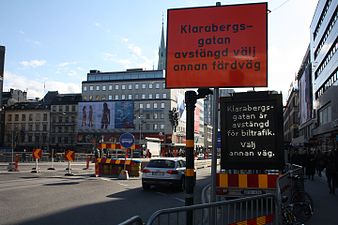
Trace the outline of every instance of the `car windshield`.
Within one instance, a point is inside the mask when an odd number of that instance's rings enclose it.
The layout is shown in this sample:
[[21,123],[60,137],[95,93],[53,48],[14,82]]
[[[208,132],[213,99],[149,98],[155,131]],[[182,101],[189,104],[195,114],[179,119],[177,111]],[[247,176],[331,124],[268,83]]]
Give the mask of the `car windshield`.
[[175,162],[170,160],[152,160],[148,163],[147,167],[156,168],[175,168]]

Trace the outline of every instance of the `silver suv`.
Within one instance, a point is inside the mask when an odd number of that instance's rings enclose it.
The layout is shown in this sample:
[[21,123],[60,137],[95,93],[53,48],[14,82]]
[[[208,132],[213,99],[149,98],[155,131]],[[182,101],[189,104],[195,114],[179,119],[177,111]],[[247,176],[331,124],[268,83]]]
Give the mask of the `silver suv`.
[[167,186],[169,185],[177,187],[180,190],[184,190],[185,184],[185,175],[186,163],[183,158],[155,158],[150,160],[148,164],[146,165],[142,171],[142,186],[144,190],[150,190],[151,185],[160,186]]

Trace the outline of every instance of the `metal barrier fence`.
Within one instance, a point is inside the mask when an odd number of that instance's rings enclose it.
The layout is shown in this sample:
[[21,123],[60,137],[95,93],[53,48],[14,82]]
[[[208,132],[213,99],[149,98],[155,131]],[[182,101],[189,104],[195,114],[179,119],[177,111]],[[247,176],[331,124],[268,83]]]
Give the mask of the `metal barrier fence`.
[[119,224],[120,225],[142,225],[144,224],[142,220],[139,216],[134,216],[129,219]]
[[273,194],[265,194],[262,195],[231,200],[215,202],[211,203],[199,204],[188,206],[172,208],[160,210],[154,213],[147,222],[146,225],[187,225],[187,213],[192,213],[193,219],[192,225],[215,225],[220,224],[224,225],[247,224],[278,224],[277,216],[278,212],[277,200]]
[[[286,204],[290,204],[291,198],[294,191],[295,186],[294,182],[296,181],[291,177],[298,176],[301,178],[304,178],[304,174],[303,167],[293,164],[291,165],[290,165],[286,173],[279,177],[277,181],[277,198],[280,203],[283,196],[287,197],[288,200],[284,203]],[[302,181],[302,187],[300,187],[304,192],[304,184]]]

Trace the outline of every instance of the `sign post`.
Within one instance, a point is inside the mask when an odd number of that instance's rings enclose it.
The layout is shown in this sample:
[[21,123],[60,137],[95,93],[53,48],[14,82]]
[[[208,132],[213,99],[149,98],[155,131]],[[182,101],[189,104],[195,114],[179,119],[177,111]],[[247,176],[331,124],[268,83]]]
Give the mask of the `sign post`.
[[42,158],[42,150],[40,149],[33,149],[32,154],[32,155],[35,160],[35,168],[32,168],[32,172],[31,170],[32,173],[36,173],[40,172],[39,163],[38,163],[40,158]]
[[68,172],[64,175],[67,176],[73,176],[74,174],[72,173],[71,162],[74,161],[75,157],[75,152],[71,150],[67,150],[65,153],[65,160],[68,161],[68,168],[66,169],[67,171]]
[[132,149],[131,148],[134,144],[135,140],[133,135],[130,133],[122,133],[119,139],[120,145],[124,148],[126,152],[125,155],[124,170],[122,170],[119,176],[119,179],[123,179],[128,180],[129,178],[128,170],[126,170],[126,157],[128,149]]
[[[267,72],[268,68],[267,57],[267,3],[253,3],[255,4],[232,5],[222,6],[218,4],[212,7],[185,8],[177,9],[169,9],[168,13],[166,81],[166,88],[198,88],[202,91],[212,87],[218,95],[218,87],[267,87]],[[194,111],[194,107],[191,103],[196,104],[196,97],[206,95],[202,94],[197,94],[190,92],[186,92],[187,107],[187,121],[193,119],[193,115],[188,116],[188,104],[190,104],[190,110]],[[188,131],[190,126],[187,122],[186,135],[186,146],[194,146],[194,139]],[[189,197],[194,194],[189,186],[186,190],[186,205],[194,204]],[[214,151],[213,155],[216,155],[216,135],[218,128],[218,124],[214,123],[214,133],[213,137]],[[214,104],[215,118],[218,118],[218,101],[216,95]],[[187,224],[192,224],[193,220],[193,216],[190,212],[187,216]],[[215,161],[218,159],[213,156],[213,168],[212,172],[215,173],[216,167]],[[187,153],[187,170],[190,165],[190,158]],[[215,186],[212,191],[211,195],[215,194]],[[209,89],[206,94],[211,94]],[[213,195],[211,200],[215,199]],[[214,186],[216,182],[212,182]]]

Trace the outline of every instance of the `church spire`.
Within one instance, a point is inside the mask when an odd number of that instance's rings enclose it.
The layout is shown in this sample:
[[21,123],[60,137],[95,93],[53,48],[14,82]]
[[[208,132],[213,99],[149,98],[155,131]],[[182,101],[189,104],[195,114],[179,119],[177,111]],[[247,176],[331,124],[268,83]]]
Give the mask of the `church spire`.
[[164,19],[162,14],[162,26],[161,41],[158,54],[159,56],[158,66],[158,70],[165,70],[166,64],[166,50],[165,46],[164,31]]

